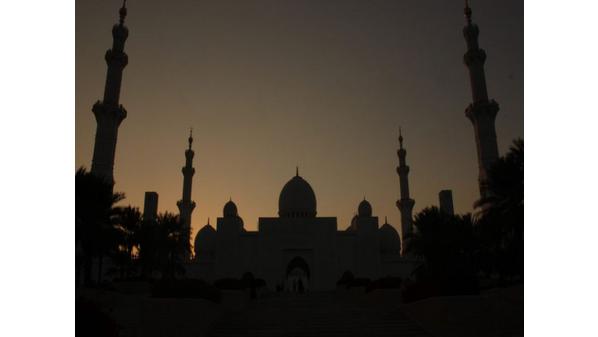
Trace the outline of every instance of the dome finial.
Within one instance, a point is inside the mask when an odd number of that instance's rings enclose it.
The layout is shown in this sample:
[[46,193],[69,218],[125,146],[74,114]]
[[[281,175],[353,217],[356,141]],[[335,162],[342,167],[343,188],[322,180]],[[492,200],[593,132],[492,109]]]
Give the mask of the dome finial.
[[298,165],[296,167],[296,176],[298,177],[299,176],[299,172]]
[[360,202],[360,203],[358,206],[358,211],[357,213],[359,217],[371,217],[372,215],[372,209],[371,204],[365,199],[365,195],[364,197],[364,200]]
[[193,129],[191,126],[190,130],[190,134],[188,139],[189,145],[189,149],[191,149],[192,144],[193,140],[192,133]]
[[385,216],[385,224],[388,224],[387,220],[387,216]]
[[210,225],[210,219],[208,216],[207,225]]
[[238,212],[237,207],[231,198],[225,205],[223,209],[223,213],[224,217],[236,217],[238,216]]
[[123,25],[127,14],[126,1],[127,0],[123,0],[123,4],[119,11],[120,20],[120,24]]
[[465,0],[465,7],[464,11],[465,15],[468,25],[470,25],[472,22],[472,18],[471,20],[472,15],[472,11],[470,7],[469,6],[469,1],[467,0]]

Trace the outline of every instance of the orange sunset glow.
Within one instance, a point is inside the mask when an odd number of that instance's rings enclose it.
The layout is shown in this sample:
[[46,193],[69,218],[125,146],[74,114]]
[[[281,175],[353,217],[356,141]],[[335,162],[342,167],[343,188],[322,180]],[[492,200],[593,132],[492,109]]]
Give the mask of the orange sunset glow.
[[[414,212],[438,203],[438,191],[452,189],[456,213],[473,212],[473,203],[478,197],[478,166],[472,125],[463,112],[471,100],[468,74],[462,59],[464,51],[462,1],[427,0],[423,1],[198,1],[190,0],[168,1],[129,1],[127,53],[130,61],[124,72],[120,100],[129,113],[119,130],[114,170],[115,190],[127,194],[122,204],[143,208],[144,191],[159,193],[159,211],[178,213],[176,202],[181,199],[187,137],[192,126],[195,152],[192,199],[198,204],[192,215],[193,232],[222,214],[223,205],[232,197],[248,230],[256,230],[258,217],[277,216],[279,192],[299,167],[299,174],[310,183],[316,193],[318,216],[337,216],[339,229],[346,228],[364,196],[372,203],[374,215],[398,228],[401,216],[395,204],[400,195],[397,168],[398,131],[401,126],[408,160],[411,196],[415,201]],[[488,55],[486,71],[489,92],[501,103],[496,125],[500,154],[505,153],[514,138],[523,137],[523,4],[519,1],[480,1],[476,4],[476,20],[484,23],[479,36]],[[106,71],[104,52],[112,45],[111,24],[117,21],[116,11],[121,1],[85,1],[76,2],[76,167],[91,167],[96,122],[90,108],[103,94]]]

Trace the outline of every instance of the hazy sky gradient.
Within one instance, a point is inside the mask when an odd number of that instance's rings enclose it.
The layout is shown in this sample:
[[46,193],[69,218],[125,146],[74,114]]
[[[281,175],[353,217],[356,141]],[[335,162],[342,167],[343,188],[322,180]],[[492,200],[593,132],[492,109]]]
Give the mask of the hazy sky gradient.
[[[125,49],[130,59],[124,73],[121,101],[129,113],[119,130],[115,167],[116,190],[126,192],[125,202],[143,208],[144,191],[159,192],[159,211],[178,212],[176,205],[182,194],[182,172],[189,127],[194,127],[195,169],[193,197],[197,204],[192,221],[194,232],[203,226],[209,216],[214,224],[229,196],[236,202],[247,230],[256,230],[258,216],[277,216],[279,191],[295,172],[295,166],[316,191],[319,216],[337,216],[340,230],[346,228],[364,194],[372,204],[374,213],[399,229],[400,215],[394,203],[399,197],[399,180],[396,173],[399,124],[403,128],[412,197],[416,202],[414,212],[438,203],[438,191],[452,188],[456,213],[470,212],[478,194],[476,153],[472,125],[463,112],[471,100],[467,70],[462,61],[466,46],[461,33],[464,22],[462,0],[357,0],[267,1],[129,0],[127,23],[130,33]],[[496,126],[500,151],[504,154],[515,137],[523,137],[523,0],[473,1],[473,19],[480,27],[480,45],[487,53],[486,71],[489,93],[500,105]],[[103,96],[106,68],[104,53],[112,44],[111,27],[117,20],[121,1],[77,0],[76,5],[76,165],[90,168],[96,125],[90,106]]]

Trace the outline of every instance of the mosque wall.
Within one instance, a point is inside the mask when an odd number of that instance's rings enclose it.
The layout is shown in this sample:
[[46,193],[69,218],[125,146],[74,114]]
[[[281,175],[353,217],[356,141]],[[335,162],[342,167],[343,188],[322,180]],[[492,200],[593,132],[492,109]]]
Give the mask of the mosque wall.
[[417,259],[412,259],[395,255],[393,256],[382,256],[382,260],[381,267],[382,273],[381,277],[390,276],[396,277],[400,277],[404,280],[406,279],[413,278],[412,273],[415,268],[419,262]]
[[261,260],[258,257],[260,244],[259,240],[260,240],[259,232],[255,231],[249,232],[242,232],[240,235],[241,238],[239,247],[241,251],[241,263],[240,267],[241,273],[238,277],[240,277],[247,272],[251,272],[256,278],[261,276],[256,274],[259,267],[256,262]]
[[336,277],[335,282],[339,280],[345,271],[350,271],[351,273],[355,273],[356,267],[354,255],[356,235],[355,232],[349,231],[339,231],[336,235],[336,252],[337,260]]
[[215,278],[240,278],[242,271],[243,252],[241,248],[241,240],[242,220],[237,217],[226,217],[217,219],[215,263]]
[[[393,227],[387,224],[381,228],[378,224],[378,217],[372,216],[372,207],[365,199],[359,204],[358,213],[353,219],[351,225],[344,231],[339,231],[336,217],[316,217],[316,202],[315,195],[307,182],[297,174],[283,188],[279,202],[279,217],[264,217],[258,219],[258,230],[249,232],[244,230],[243,221],[238,215],[236,206],[231,200],[225,205],[222,218],[218,218],[215,232],[209,225],[199,231],[196,250],[199,254],[195,265],[190,266],[188,275],[211,281],[222,278],[241,278],[244,273],[251,272],[255,277],[264,279],[268,287],[273,290],[279,285],[286,289],[293,288],[300,282],[305,289],[318,290],[331,290],[336,288],[336,283],[345,271],[349,271],[356,277],[375,279],[384,276],[409,276],[414,263],[407,263],[400,255],[400,242],[399,235]],[[390,254],[381,254],[384,252],[397,252]]]
[[205,254],[194,263],[188,266],[186,274],[190,277],[198,277],[210,282],[220,278],[240,278],[246,272],[250,272],[257,278],[263,278],[270,289],[275,289],[277,285],[284,285],[289,272],[289,263],[296,258],[302,259],[308,266],[310,277],[306,287],[315,290],[328,290],[336,288],[336,282],[345,271],[351,271],[355,276],[373,279],[386,276],[399,276],[407,279],[413,269],[414,262],[406,259],[397,254],[381,254],[380,237],[381,233],[378,229],[377,217],[361,218],[349,231],[337,231],[336,218],[259,218],[258,231],[246,232],[236,223],[222,218],[218,218],[218,229],[216,233],[216,248],[212,255]]
[[336,218],[259,218],[259,243],[260,257],[258,261],[261,266],[256,266],[268,283],[273,287],[277,284],[284,283],[289,271],[288,267],[291,260],[295,258],[299,258],[305,261],[310,275],[310,289],[326,289],[331,288],[330,284],[336,282]]
[[379,277],[380,273],[380,246],[378,226],[378,217],[359,217],[355,219],[355,235],[353,255],[354,255],[355,266],[354,275],[358,277],[374,279]]

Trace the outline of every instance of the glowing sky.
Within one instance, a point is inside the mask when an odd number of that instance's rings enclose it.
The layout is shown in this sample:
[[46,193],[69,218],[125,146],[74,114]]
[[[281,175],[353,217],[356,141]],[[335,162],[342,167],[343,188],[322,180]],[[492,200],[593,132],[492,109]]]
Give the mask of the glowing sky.
[[[400,215],[394,203],[399,196],[399,181],[396,173],[399,124],[403,129],[410,173],[410,188],[416,211],[438,203],[438,191],[452,188],[456,213],[470,212],[477,195],[477,162],[472,126],[463,113],[471,99],[467,71],[461,60],[466,47],[461,33],[464,22],[462,0],[325,0],[265,1],[129,0],[126,23],[131,33],[125,47],[130,62],[124,72],[121,102],[129,113],[119,130],[115,167],[116,190],[126,192],[125,202],[143,208],[144,191],[159,192],[159,211],[178,212],[176,205],[182,194],[182,174],[189,127],[194,127],[195,169],[193,197],[197,204],[192,221],[195,231],[206,223],[206,219],[221,216],[224,203],[232,196],[248,230],[256,230],[258,216],[277,216],[279,190],[295,174],[295,165],[316,192],[319,216],[338,216],[339,229],[346,228],[364,194],[372,204],[374,213],[399,229]],[[523,0],[497,1],[472,1],[473,19],[480,27],[480,44],[488,54],[486,66],[489,93],[500,105],[496,126],[501,155],[515,137],[523,137]],[[90,167],[96,126],[90,106],[103,95],[106,66],[103,56],[112,43],[111,27],[117,20],[120,1],[77,0],[76,11],[76,165]]]

